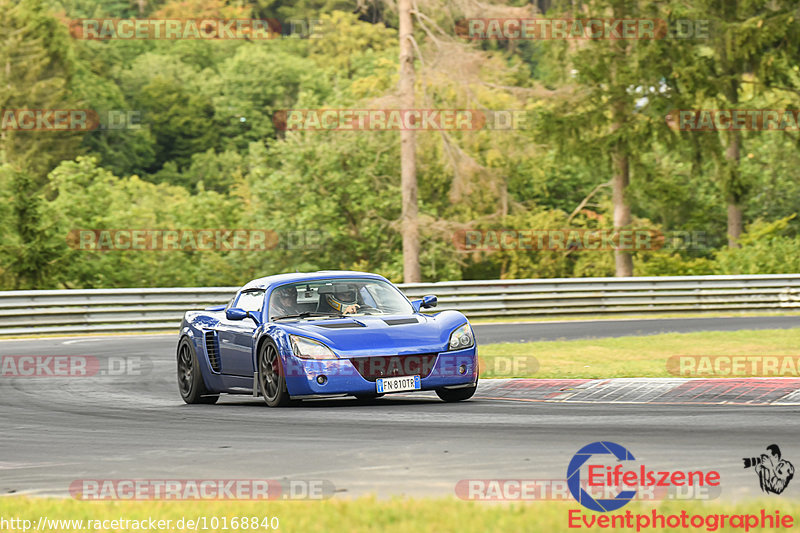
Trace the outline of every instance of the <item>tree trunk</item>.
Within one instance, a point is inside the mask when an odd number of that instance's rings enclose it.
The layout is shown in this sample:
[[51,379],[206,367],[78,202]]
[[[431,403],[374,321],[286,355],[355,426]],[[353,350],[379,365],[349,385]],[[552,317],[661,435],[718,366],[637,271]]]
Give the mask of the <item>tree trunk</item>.
[[727,172],[728,189],[727,202],[727,222],[728,244],[729,248],[736,248],[740,247],[738,241],[743,229],[742,204],[742,200],[739,196],[738,191],[740,178],[739,173],[740,152],[741,144],[741,133],[738,131],[731,131],[728,144],[725,154],[726,163],[728,167]]
[[[629,183],[629,153],[627,144],[621,139],[625,136],[618,134],[619,130],[625,126],[627,112],[624,97],[618,95],[612,105],[612,119],[611,134],[617,133],[618,137],[612,149],[612,191],[614,227],[615,231],[628,228],[631,222],[631,211],[626,199],[626,189]],[[610,86],[618,87],[622,81],[618,78],[617,69],[624,64],[628,55],[628,43],[621,38],[612,43],[616,50],[617,61],[611,65],[610,78]],[[629,251],[615,249],[614,253],[615,263],[615,276],[620,277],[629,277],[633,275],[633,264],[632,257]],[[614,19],[620,20],[625,17],[626,3],[622,0],[614,3],[613,8]]]
[[743,230],[742,213],[742,206],[739,204],[734,202],[730,202],[727,207],[727,220],[728,242],[728,246],[732,248],[739,248],[741,245],[737,242]]
[[[403,266],[404,282],[409,283],[421,281],[419,254],[418,212],[416,168],[415,137],[415,129],[404,129],[400,131],[401,143],[401,174],[402,212],[401,216],[403,253]],[[411,0],[398,0],[399,16],[399,61],[400,65],[399,86],[401,108],[408,110],[415,108],[414,84],[415,80],[412,34]]]
[[[631,221],[631,211],[625,197],[625,191],[629,183],[629,161],[627,153],[620,147],[616,147],[612,157],[613,170],[612,187],[612,194],[614,210],[614,229],[618,230],[629,227]],[[615,263],[615,276],[620,277],[628,277],[633,275],[633,262],[630,252],[617,249],[614,251]]]

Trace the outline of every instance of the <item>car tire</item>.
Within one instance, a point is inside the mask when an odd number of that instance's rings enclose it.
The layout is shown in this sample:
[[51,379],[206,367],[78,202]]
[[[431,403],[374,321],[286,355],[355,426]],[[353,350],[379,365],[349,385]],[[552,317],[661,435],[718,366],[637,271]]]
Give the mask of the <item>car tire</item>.
[[467,400],[473,396],[477,388],[477,383],[475,386],[453,389],[438,389],[435,391],[439,398],[448,403]]
[[269,339],[262,344],[259,350],[258,361],[258,374],[259,386],[263,397],[267,405],[271,407],[281,407],[289,405],[291,402],[286,384],[285,376],[282,363],[277,346],[272,339]]
[[186,404],[215,404],[219,398],[219,394],[212,394],[205,385],[195,349],[193,344],[189,338],[184,337],[179,344],[177,355],[177,373],[179,389],[182,398]]

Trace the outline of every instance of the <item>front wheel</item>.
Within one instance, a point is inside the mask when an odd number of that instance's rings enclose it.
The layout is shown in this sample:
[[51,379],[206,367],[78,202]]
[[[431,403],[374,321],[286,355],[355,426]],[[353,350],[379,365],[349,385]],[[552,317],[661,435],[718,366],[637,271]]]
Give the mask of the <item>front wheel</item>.
[[270,339],[263,343],[260,350],[258,360],[258,373],[259,385],[266,403],[271,407],[277,407],[289,405],[290,401],[282,365],[276,344]]
[[205,385],[199,365],[196,353],[193,344],[188,338],[183,338],[179,345],[177,357],[177,374],[180,394],[185,403],[190,404],[214,404],[218,401],[219,395],[210,393]]
[[473,386],[455,389],[438,389],[435,391],[439,398],[446,402],[456,402],[466,400],[472,397],[477,389],[477,385]]

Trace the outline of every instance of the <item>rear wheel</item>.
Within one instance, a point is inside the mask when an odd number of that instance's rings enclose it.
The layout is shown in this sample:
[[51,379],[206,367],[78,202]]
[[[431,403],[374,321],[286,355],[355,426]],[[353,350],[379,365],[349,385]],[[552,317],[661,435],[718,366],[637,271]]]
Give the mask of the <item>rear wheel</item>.
[[259,385],[266,403],[271,407],[276,407],[285,406],[290,404],[290,399],[286,385],[285,377],[282,364],[277,347],[271,339],[263,343],[259,351],[258,364],[258,373]]
[[178,347],[177,360],[177,373],[179,389],[181,396],[185,403],[190,404],[214,404],[218,401],[219,395],[210,393],[205,385],[199,365],[195,349],[192,342],[187,338],[183,338]]
[[455,389],[438,389],[435,391],[439,398],[446,402],[456,402],[466,400],[472,397],[477,389],[477,385],[473,386]]

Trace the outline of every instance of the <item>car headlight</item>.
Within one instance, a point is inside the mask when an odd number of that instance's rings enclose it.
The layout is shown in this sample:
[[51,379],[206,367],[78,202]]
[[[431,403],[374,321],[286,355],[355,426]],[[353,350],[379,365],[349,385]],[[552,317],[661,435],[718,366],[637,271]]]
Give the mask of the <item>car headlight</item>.
[[474,345],[474,339],[470,328],[468,324],[464,324],[451,333],[449,341],[449,349],[452,350],[463,349],[468,348]]
[[329,347],[317,341],[305,337],[290,335],[292,350],[295,356],[304,359],[336,359],[338,358]]

